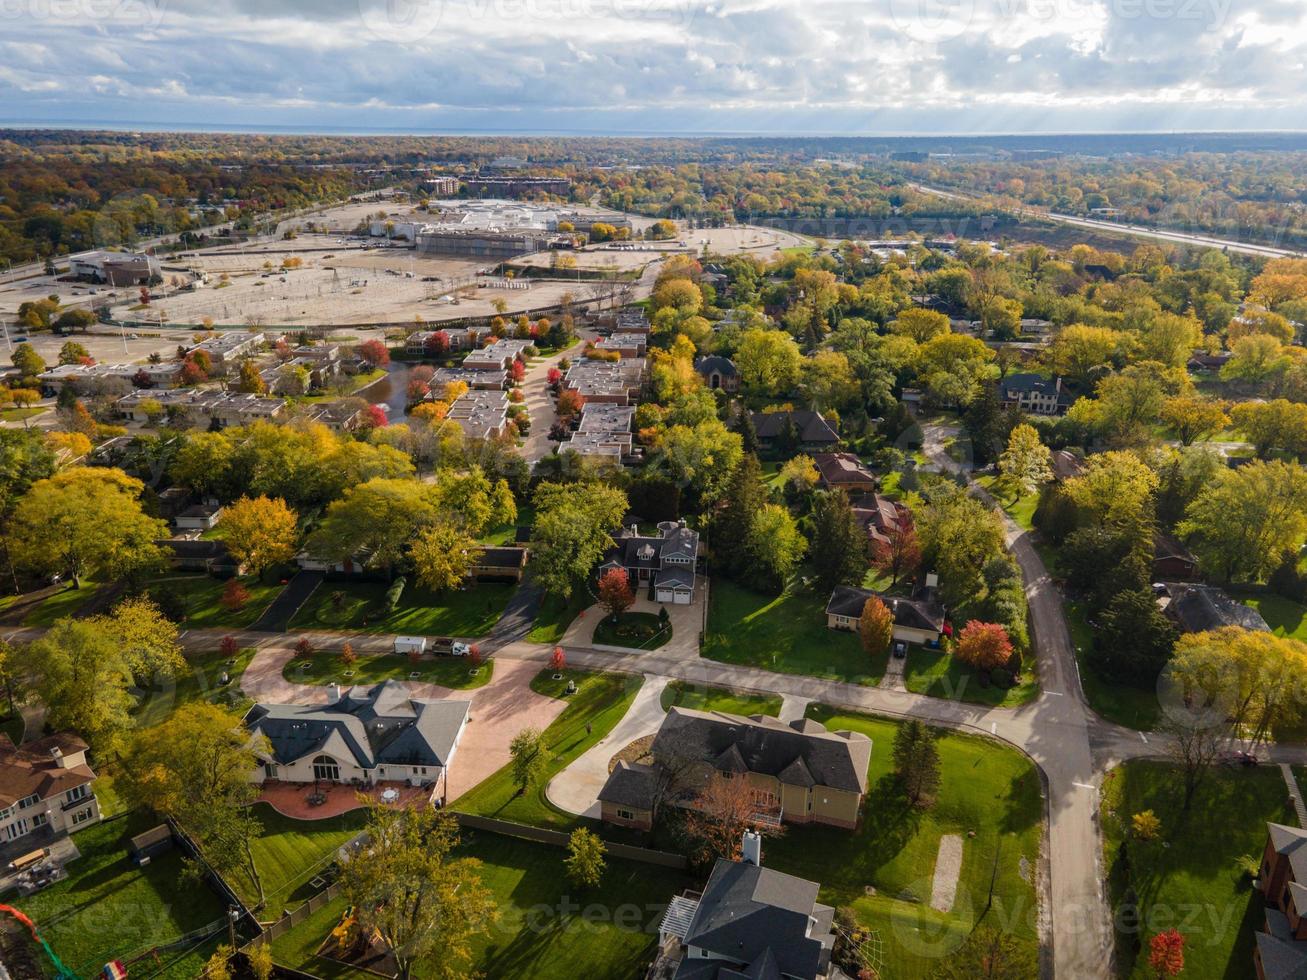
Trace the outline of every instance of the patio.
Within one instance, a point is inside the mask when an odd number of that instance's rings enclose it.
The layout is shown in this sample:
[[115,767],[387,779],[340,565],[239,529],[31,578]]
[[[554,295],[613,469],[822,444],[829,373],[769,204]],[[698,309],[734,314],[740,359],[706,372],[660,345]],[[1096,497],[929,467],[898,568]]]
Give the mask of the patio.
[[[312,783],[296,783],[269,781],[264,783],[259,799],[287,817],[302,820],[318,820],[330,818],[363,807],[371,802],[379,802],[396,808],[428,805],[433,795],[433,788],[412,787],[400,782],[382,781],[368,787],[356,787],[344,784]],[[309,802],[316,797],[321,799],[320,803]]]

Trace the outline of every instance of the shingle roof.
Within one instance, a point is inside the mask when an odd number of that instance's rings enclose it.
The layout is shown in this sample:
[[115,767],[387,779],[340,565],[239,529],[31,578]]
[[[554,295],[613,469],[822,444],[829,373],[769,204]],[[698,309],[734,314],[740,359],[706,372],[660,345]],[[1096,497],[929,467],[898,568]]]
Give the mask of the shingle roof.
[[631,763],[621,760],[612,771],[597,797],[599,801],[646,810],[652,809],[656,790],[657,772],[652,766],[636,763]]
[[792,418],[799,432],[800,441],[804,443],[834,443],[839,441],[839,435],[833,424],[818,413],[810,410],[796,410],[792,412],[770,412],[753,414],[753,421],[756,433],[760,439],[767,440],[778,438],[785,427],[787,418]]
[[819,453],[813,455],[813,460],[821,475],[822,480],[829,486],[843,486],[856,485],[866,488],[873,488],[877,485],[876,477],[853,453]]
[[1226,626],[1236,626],[1251,630],[1269,631],[1269,626],[1256,610],[1233,599],[1220,589],[1210,585],[1174,583],[1167,586],[1171,598],[1166,611],[1186,632],[1204,632]]
[[944,626],[945,612],[943,608],[931,601],[883,595],[870,590],[838,585],[833,591],[826,609],[827,614],[845,617],[860,617],[868,598],[879,597],[889,607],[895,624],[902,627],[940,632]]
[[[734,759],[737,755],[749,772],[796,779],[794,785],[819,785],[859,793],[865,792],[872,745],[865,735],[849,732],[814,731],[811,725],[803,724],[801,730],[768,716],[746,717],[719,712],[705,712],[673,707],[667,713],[651,748],[655,759],[663,755],[691,756],[712,764],[723,758]],[[792,768],[795,760],[802,760],[807,776]]]
[[20,800],[33,795],[44,801],[95,779],[95,773],[85,764],[61,767],[53,756],[56,749],[65,756],[87,751],[88,745],[79,737],[70,733],[59,733],[16,747],[7,735],[0,733],[0,807],[8,807]]
[[735,363],[728,358],[716,355],[711,355],[700,358],[694,363],[698,372],[705,377],[715,372],[724,377],[733,377],[738,373]]

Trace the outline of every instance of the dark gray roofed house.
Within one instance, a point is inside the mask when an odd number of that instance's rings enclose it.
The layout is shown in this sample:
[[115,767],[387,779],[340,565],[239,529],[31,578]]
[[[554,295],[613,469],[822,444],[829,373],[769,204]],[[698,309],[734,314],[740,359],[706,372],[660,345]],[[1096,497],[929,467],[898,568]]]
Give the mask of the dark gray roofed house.
[[614,547],[609,550],[598,569],[598,577],[615,568],[626,570],[633,590],[653,585],[656,601],[677,604],[690,604],[693,600],[696,578],[696,568],[700,545],[698,532],[688,527],[685,522],[667,522],[658,524],[659,537],[641,536],[637,527],[623,528],[615,537]]
[[793,420],[801,447],[818,447],[834,445],[839,442],[839,434],[834,424],[815,411],[807,410],[754,413],[752,419],[760,443],[767,447],[773,444],[782,436],[788,420]]
[[1227,626],[1235,626],[1250,630],[1269,631],[1269,626],[1256,610],[1235,600],[1216,586],[1188,583],[1166,583],[1166,595],[1158,599],[1164,611],[1185,633],[1203,632]]
[[266,738],[270,750],[255,781],[278,780],[289,782],[357,782],[369,785],[381,781],[399,781],[440,788],[467,720],[470,702],[411,698],[405,684],[391,680],[370,687],[360,686],[341,691],[333,685],[328,705],[255,704],[244,718],[250,733]]
[[1046,415],[1060,415],[1069,408],[1073,400],[1069,394],[1063,390],[1061,379],[1049,379],[1033,373],[1011,374],[999,382],[999,396],[1005,407],[1014,407],[1033,414]]
[[1302,914],[1307,906],[1307,830],[1268,822],[1268,836],[1256,882],[1265,902],[1262,929],[1255,933],[1254,968],[1258,980],[1307,980],[1307,921]]
[[740,381],[737,368],[733,361],[725,357],[714,355],[710,355],[698,359],[695,363],[695,368],[703,378],[706,385],[713,390],[719,389],[729,392],[738,391]]
[[623,760],[618,762],[598,795],[601,816],[606,822],[647,831],[653,828],[653,812],[660,776],[655,767],[638,763],[630,763]]
[[856,630],[867,600],[874,596],[880,598],[890,610],[894,621],[893,638],[908,643],[933,645],[938,643],[945,624],[946,613],[943,607],[930,598],[909,598],[886,595],[869,590],[839,585],[833,590],[826,611],[829,629]]

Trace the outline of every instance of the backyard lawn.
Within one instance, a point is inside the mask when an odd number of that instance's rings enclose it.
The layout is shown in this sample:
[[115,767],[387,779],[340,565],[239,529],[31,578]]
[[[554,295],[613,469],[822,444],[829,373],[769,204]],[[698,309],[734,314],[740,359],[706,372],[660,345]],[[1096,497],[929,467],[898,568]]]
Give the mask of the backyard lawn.
[[603,615],[595,625],[592,637],[593,644],[644,650],[652,650],[661,647],[671,639],[672,631],[670,622],[664,627],[658,615],[641,612],[624,612],[615,623],[610,615]]
[[[1200,787],[1187,815],[1182,812],[1183,787],[1177,769],[1162,762],[1130,761],[1109,774],[1103,784],[1102,817],[1109,888],[1113,906],[1119,908],[1128,889],[1135,891],[1143,923],[1138,932],[1117,932],[1118,963],[1122,977],[1153,977],[1147,963],[1147,942],[1153,933],[1176,925],[1186,936],[1184,977],[1190,980],[1252,976],[1253,931],[1261,927],[1260,905],[1250,879],[1239,862],[1245,855],[1259,862],[1266,841],[1266,821],[1297,825],[1281,774],[1275,766],[1250,770],[1219,768],[1212,771]],[[1150,808],[1161,821],[1161,833],[1157,841],[1124,840],[1131,815]],[[1134,923],[1135,917],[1117,914],[1118,922]]]
[[153,581],[150,586],[152,592],[166,590],[175,598],[180,616],[179,621],[184,628],[217,628],[244,629],[253,624],[283,589],[284,582],[265,583],[256,577],[244,577],[239,580],[251,597],[241,609],[229,610],[220,602],[228,581],[201,574],[164,577]]
[[[297,907],[321,889],[309,884],[316,874],[330,864],[337,849],[358,834],[366,823],[368,811],[360,809],[332,818],[308,821],[283,816],[266,803],[256,803],[253,810],[265,829],[252,847],[255,865],[262,880],[267,906],[263,918],[277,918],[284,908]],[[242,876],[232,876],[232,884],[252,903],[257,897]]]
[[414,664],[404,656],[392,653],[359,654],[353,664],[345,665],[337,653],[320,652],[305,659],[296,658],[286,663],[282,673],[287,680],[298,683],[320,685],[335,681],[344,686],[363,684],[369,685],[392,679],[434,684],[453,689],[471,689],[484,686],[493,676],[493,658],[485,661],[474,675],[469,659],[465,657],[442,656],[424,657]]
[[761,596],[724,579],[715,579],[711,591],[708,629],[702,649],[703,658],[779,671],[871,685],[878,683],[885,671],[888,653],[869,659],[854,633],[826,629],[825,607],[828,598],[804,591],[787,591],[779,596]]
[[1003,707],[1015,707],[1030,701],[1038,693],[1038,682],[1034,672],[1033,659],[1027,662],[1020,683],[1007,689],[994,685],[983,686],[975,670],[961,662],[944,650],[912,645],[908,651],[904,673],[904,682],[908,691],[940,698]]
[[1259,612],[1275,635],[1303,641],[1307,641],[1307,606],[1273,593],[1254,593],[1232,592],[1233,596]]
[[726,689],[692,684],[684,681],[671,681],[663,691],[660,701],[664,711],[674,706],[703,711],[716,711],[747,716],[757,714],[778,716],[783,698],[777,695],[753,695],[738,693]]
[[[870,716],[837,712],[816,704],[807,713],[833,730],[858,730],[874,740],[862,825],[854,833],[837,828],[790,826],[782,837],[763,841],[764,865],[822,883],[821,901],[834,906],[852,906],[862,923],[878,933],[884,956],[883,976],[924,977],[964,938],[975,920],[1008,930],[1032,945],[1037,944],[1035,871],[1040,845],[1043,809],[1038,773],[1024,755],[989,740],[947,732],[939,732],[941,785],[936,802],[927,810],[911,807],[891,774],[891,753],[897,722]],[[937,912],[928,907],[941,836],[954,833],[962,838],[963,853],[955,901],[949,913]],[[993,902],[986,912],[992,882]]]
[[533,626],[526,639],[529,643],[554,644],[560,641],[567,629],[581,612],[594,602],[591,596],[581,590],[576,590],[570,598],[565,600],[553,595],[546,595],[539,609]]
[[50,627],[59,619],[74,616],[82,606],[94,598],[101,584],[83,578],[80,588],[75,589],[70,586],[49,596],[29,611],[23,621],[24,626]]
[[[652,955],[662,906],[691,883],[681,872],[611,858],[599,888],[575,896],[563,873],[565,850],[492,834],[464,831],[458,854],[482,860],[481,877],[494,894],[499,917],[487,934],[474,942],[472,972],[506,980],[572,980],[576,978],[640,976]],[[334,901],[273,942],[274,961],[331,980],[350,972],[314,955],[331,928],[337,924],[345,906],[344,898]],[[561,911],[565,896],[571,896],[577,908]],[[430,975],[420,967],[414,972],[417,979]]]
[[[543,733],[550,756],[543,779],[527,793],[519,795],[513,779],[511,764],[505,766],[451,804],[459,811],[510,820],[531,825],[570,829],[581,824],[580,818],[560,811],[549,805],[544,791],[550,779],[602,738],[622,719],[638,692],[643,679],[629,675],[604,674],[570,670],[563,671],[563,680],[554,681],[552,670],[544,670],[530,684],[537,693],[568,700],[568,706]],[[577,693],[570,695],[563,694],[569,679],[576,681]]]
[[481,584],[465,591],[435,594],[410,582],[404,590],[397,608],[392,612],[385,611],[386,584],[374,582],[327,583],[316,591],[290,622],[290,630],[330,629],[424,636],[482,637],[491,631],[516,587],[508,584]]
[[[104,964],[114,959],[129,959],[224,917],[225,906],[207,884],[195,881],[179,887],[184,863],[182,853],[176,849],[154,858],[146,868],[137,868],[127,857],[128,839],[158,824],[158,819],[140,810],[87,828],[73,838],[82,856],[66,865],[70,877],[30,897],[7,899],[32,919],[68,969],[82,977],[98,976]],[[150,976],[195,977],[204,966],[201,954],[177,952],[160,954],[168,969],[156,974],[154,965],[147,967]]]
[[[137,728],[148,728],[167,720],[177,706],[196,700],[204,699],[236,709],[249,702],[240,691],[240,678],[256,651],[253,647],[239,649],[232,659],[216,651],[185,654],[186,669],[175,678],[157,681],[151,687],[137,690],[138,702],[133,712]],[[228,683],[223,685],[220,678],[225,671],[228,675]]]

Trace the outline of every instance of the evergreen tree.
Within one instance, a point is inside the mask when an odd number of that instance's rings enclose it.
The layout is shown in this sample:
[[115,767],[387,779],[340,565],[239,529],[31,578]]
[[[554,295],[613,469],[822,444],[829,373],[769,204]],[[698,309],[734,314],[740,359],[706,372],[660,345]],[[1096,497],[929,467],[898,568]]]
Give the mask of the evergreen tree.
[[835,491],[816,495],[812,515],[813,529],[811,555],[821,593],[828,593],[838,585],[857,585],[862,581],[868,565],[866,535],[859,525],[844,490]]
[[977,467],[983,467],[995,461],[998,451],[1006,436],[1004,415],[995,384],[986,384],[981,393],[968,407],[963,417],[964,426],[971,440],[974,462]]
[[777,451],[781,459],[789,459],[797,453],[801,446],[801,434],[792,413],[786,413],[785,421],[775,441]]
[[760,448],[758,437],[751,413],[745,407],[741,406],[736,413],[733,426],[733,430],[741,436],[743,453],[756,455]]
[[1107,605],[1101,615],[1101,626],[1096,635],[1091,657],[1101,674],[1110,682],[1123,682],[1143,686],[1151,685],[1172,656],[1178,636],[1178,630],[1159,608],[1150,589],[1132,589],[1118,593]]
[[756,454],[746,454],[734,471],[727,489],[725,506],[715,520],[715,553],[718,567],[727,575],[733,577],[741,573],[748,561],[744,544],[749,538],[755,517],[768,501],[768,495],[761,478],[761,467]]
[[928,804],[939,785],[940,780],[938,751],[934,731],[919,720],[912,719],[903,723],[896,732],[893,748],[894,771],[902,783],[909,800],[915,805]]

